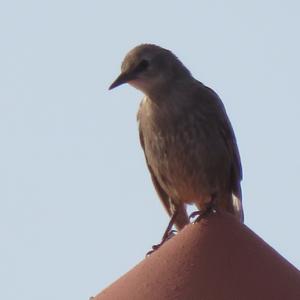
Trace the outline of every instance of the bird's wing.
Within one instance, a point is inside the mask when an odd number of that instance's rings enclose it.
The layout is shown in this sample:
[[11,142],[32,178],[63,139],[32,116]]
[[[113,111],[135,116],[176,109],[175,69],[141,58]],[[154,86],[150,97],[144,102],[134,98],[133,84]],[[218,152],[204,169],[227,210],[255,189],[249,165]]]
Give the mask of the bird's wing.
[[[225,117],[222,126],[220,127],[221,131],[223,137],[229,152],[232,160],[231,171],[231,178],[232,198],[232,202],[235,213],[239,218],[242,223],[244,220],[244,216],[242,204],[242,197],[241,182],[243,174],[242,173],[242,169],[239,151],[237,145],[235,136],[233,130],[232,126],[225,112]],[[226,111],[223,106],[224,112]]]
[[201,88],[200,90],[201,96],[207,98],[206,104],[208,105],[207,109],[216,117],[212,118],[219,124],[217,124],[220,134],[224,141],[231,161],[231,186],[233,197],[233,203],[234,209],[239,216],[241,221],[243,221],[242,196],[241,186],[240,183],[243,177],[240,156],[234,132],[232,126],[228,117],[224,106],[221,100],[217,94],[211,89],[205,86],[201,82]]
[[165,191],[163,189],[159,183],[151,167],[148,162],[147,157],[145,153],[145,147],[143,133],[141,127],[140,125],[139,128],[139,132],[140,142],[144,152],[146,161],[151,177],[153,184],[158,195],[164,207],[167,211],[170,217],[174,214],[175,210],[177,215],[174,224],[178,230],[182,229],[185,225],[189,223],[189,219],[184,204],[180,202],[175,204]]
[[221,134],[224,140],[231,157],[232,161],[232,181],[233,193],[242,201],[242,196],[241,192],[240,183],[243,177],[240,156],[234,132],[231,124],[225,110],[224,106],[219,99],[220,115],[220,126],[219,126]]
[[229,152],[232,160],[231,171],[231,178],[232,200],[232,205],[235,212],[235,215],[239,218],[241,222],[244,222],[244,216],[242,204],[242,192],[241,188],[242,172],[242,168],[241,164],[240,157],[237,145],[236,140],[231,124],[226,116],[221,127],[221,132]]

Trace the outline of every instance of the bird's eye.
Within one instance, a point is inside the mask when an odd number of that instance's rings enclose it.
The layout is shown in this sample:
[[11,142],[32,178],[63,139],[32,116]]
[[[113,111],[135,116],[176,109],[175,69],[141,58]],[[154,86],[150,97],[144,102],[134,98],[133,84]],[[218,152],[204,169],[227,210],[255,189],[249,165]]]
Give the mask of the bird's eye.
[[149,62],[147,60],[143,59],[137,66],[135,71],[138,73],[145,71],[148,67],[149,66]]

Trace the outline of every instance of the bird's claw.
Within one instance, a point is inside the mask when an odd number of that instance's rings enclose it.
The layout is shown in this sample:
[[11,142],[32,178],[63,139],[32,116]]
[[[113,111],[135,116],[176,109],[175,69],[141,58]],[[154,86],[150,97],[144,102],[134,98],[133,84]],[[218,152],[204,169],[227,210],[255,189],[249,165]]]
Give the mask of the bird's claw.
[[200,210],[192,212],[189,216],[189,221],[192,221],[195,217],[199,216],[202,212]]
[[206,210],[202,211],[194,211],[194,212],[190,214],[189,219],[190,221],[196,217],[197,217],[193,222],[193,223],[197,223],[198,222],[202,219],[209,216],[210,214],[214,214],[216,213],[216,209],[212,206],[208,206]]
[[175,235],[177,234],[177,231],[175,230],[170,230],[170,231],[166,233],[163,237],[161,242],[158,244],[153,245],[151,250],[146,253],[146,257],[149,256],[163,245],[166,241],[170,239]]

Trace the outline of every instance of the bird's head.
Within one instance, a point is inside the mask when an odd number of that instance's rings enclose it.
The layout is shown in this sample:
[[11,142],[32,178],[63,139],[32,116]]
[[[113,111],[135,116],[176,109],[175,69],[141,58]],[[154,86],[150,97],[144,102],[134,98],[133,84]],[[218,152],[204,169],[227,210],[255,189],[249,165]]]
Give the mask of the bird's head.
[[177,80],[189,76],[191,76],[188,70],[171,51],[152,44],[143,44],[134,48],[128,53],[123,61],[121,68],[121,73],[108,89],[112,89],[122,84],[127,83],[142,91],[147,95],[151,94],[154,90],[163,89],[169,86],[169,83],[173,83]]

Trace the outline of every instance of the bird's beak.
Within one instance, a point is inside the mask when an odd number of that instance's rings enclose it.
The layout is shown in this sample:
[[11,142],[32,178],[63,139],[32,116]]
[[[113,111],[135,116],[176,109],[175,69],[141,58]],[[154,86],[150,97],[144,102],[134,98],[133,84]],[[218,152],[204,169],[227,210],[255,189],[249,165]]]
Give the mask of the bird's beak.
[[130,81],[131,80],[135,79],[135,77],[133,73],[121,73],[111,85],[110,84],[109,90],[110,90],[121,85]]

